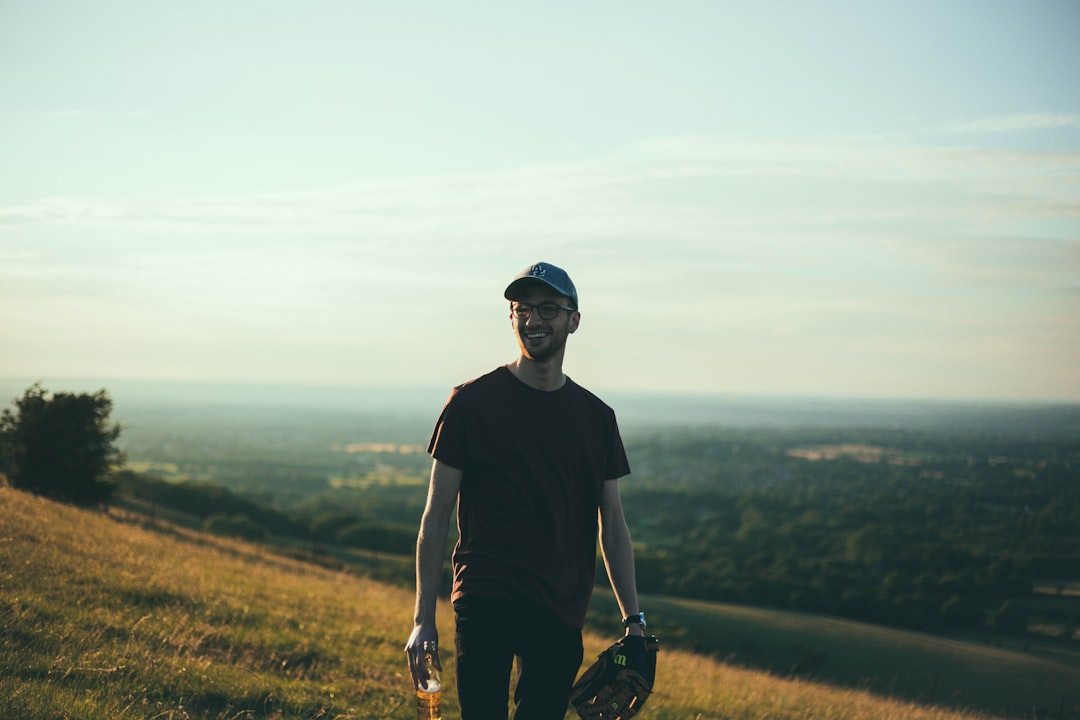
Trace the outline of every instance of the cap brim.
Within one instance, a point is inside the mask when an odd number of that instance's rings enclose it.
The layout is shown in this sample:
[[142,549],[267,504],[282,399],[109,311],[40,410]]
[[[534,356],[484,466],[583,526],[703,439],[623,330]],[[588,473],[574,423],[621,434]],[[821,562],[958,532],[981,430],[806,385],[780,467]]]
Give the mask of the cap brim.
[[526,285],[539,285],[553,290],[563,297],[567,297],[573,300],[573,296],[566,294],[563,289],[543,279],[535,277],[525,277],[514,280],[506,289],[504,293],[505,299],[512,301],[518,299],[524,290]]

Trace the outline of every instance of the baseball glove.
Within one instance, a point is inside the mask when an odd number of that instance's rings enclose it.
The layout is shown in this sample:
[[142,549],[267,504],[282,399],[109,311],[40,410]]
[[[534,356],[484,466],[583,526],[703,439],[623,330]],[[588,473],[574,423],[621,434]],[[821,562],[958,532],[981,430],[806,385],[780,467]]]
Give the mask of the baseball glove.
[[571,690],[570,700],[581,720],[628,720],[637,714],[651,694],[654,681],[659,640],[654,636],[645,637],[629,635],[613,644],[600,654],[597,661],[584,673]]

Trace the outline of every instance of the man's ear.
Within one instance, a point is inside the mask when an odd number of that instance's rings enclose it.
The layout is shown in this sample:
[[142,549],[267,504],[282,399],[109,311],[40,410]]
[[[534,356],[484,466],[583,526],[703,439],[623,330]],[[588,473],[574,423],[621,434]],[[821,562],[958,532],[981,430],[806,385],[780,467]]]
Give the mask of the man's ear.
[[568,328],[569,333],[573,333],[577,330],[580,323],[580,312],[576,311],[571,314],[569,321]]

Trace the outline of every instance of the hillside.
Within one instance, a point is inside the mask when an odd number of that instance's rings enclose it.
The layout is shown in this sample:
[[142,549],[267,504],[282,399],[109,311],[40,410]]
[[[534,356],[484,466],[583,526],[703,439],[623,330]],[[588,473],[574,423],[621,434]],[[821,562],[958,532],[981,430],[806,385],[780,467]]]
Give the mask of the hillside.
[[[262,718],[410,718],[411,697],[401,649],[411,621],[412,595],[409,591],[277,556],[253,545],[216,538],[116,511],[106,514],[70,508],[0,486],[0,717],[24,720],[121,720],[132,718],[236,720]],[[786,680],[728,666],[693,654],[668,650],[661,657],[657,693],[640,716],[644,720],[807,718],[826,720],[959,720],[986,716],[929,708],[797,680]],[[450,651],[450,615],[444,607],[441,617],[444,646]],[[589,635],[586,656],[597,653],[606,640]],[[446,700],[446,718],[457,716],[452,692]]]

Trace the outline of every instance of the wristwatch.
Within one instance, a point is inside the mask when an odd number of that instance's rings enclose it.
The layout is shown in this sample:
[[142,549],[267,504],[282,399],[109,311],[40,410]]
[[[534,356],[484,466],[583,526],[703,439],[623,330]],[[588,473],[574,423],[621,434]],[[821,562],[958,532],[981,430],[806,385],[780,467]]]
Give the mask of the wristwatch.
[[647,626],[644,612],[639,612],[636,614],[630,615],[623,619],[622,623],[625,628],[635,624],[640,625],[643,631]]

